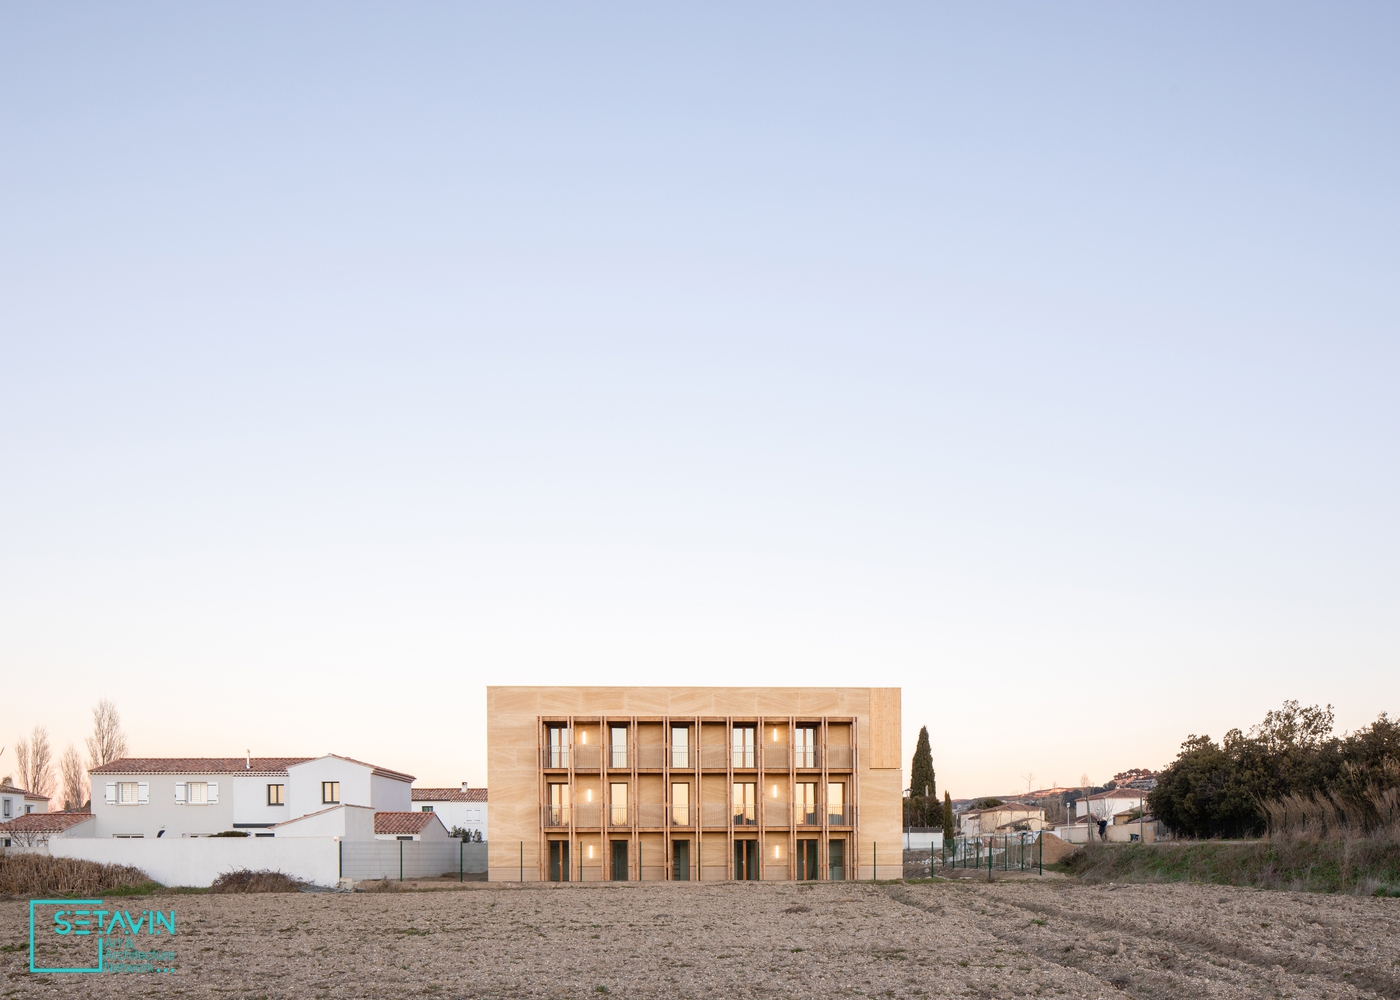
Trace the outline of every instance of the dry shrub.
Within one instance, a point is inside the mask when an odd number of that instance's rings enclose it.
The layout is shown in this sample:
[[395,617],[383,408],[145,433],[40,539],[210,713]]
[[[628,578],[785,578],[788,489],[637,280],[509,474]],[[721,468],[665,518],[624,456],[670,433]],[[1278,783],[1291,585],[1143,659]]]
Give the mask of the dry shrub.
[[58,858],[36,853],[6,852],[0,855],[0,893],[33,897],[75,895],[97,896],[115,889],[153,889],[157,884],[143,871],[134,867],[66,858]]
[[1362,794],[1349,796],[1326,790],[1310,794],[1291,794],[1275,800],[1259,803],[1267,818],[1269,837],[1274,838],[1312,840],[1361,837],[1400,840],[1400,787],[1372,787]]
[[262,870],[255,871],[245,868],[237,868],[219,875],[209,889],[209,893],[276,893],[299,892],[310,884],[280,871]]

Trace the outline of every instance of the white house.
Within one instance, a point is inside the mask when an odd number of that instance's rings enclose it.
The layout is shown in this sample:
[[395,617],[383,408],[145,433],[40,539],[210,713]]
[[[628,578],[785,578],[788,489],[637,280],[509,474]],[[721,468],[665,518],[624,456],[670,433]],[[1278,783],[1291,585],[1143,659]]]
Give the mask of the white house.
[[94,821],[92,813],[35,811],[0,824],[0,847],[19,850],[44,848],[53,840],[74,837],[91,837]]
[[[374,811],[405,811],[411,808],[412,776],[342,756],[257,758],[247,755],[243,758],[126,758],[91,769],[93,836],[146,838],[207,836],[228,831],[241,831],[256,836],[276,836],[288,821],[350,805]],[[331,823],[347,829],[339,835],[370,828],[341,816]]]
[[13,785],[7,782],[0,784],[0,823],[31,813],[48,811],[49,798]]
[[1138,789],[1118,788],[1079,799],[1076,803],[1076,821],[1090,814],[1097,820],[1107,820],[1110,825],[1118,821],[1114,817],[1144,809],[1148,792]]
[[1044,808],[1017,802],[1010,802],[995,806],[964,811],[958,819],[963,836],[982,836],[992,834],[1004,834],[1021,830],[1041,830],[1044,825]]
[[458,828],[474,833],[474,839],[487,840],[487,788],[470,788],[464,781],[460,788],[412,788],[412,807],[414,811],[434,813],[448,831]]

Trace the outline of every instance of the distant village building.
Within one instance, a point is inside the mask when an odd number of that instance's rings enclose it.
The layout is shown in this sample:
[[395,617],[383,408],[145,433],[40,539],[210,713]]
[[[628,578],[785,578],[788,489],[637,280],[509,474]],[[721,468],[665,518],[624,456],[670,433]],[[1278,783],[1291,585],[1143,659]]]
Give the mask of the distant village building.
[[1003,834],[1020,831],[1038,831],[1044,827],[1044,808],[1019,802],[1008,802],[1000,805],[964,811],[960,818],[962,836],[983,836],[991,834]]

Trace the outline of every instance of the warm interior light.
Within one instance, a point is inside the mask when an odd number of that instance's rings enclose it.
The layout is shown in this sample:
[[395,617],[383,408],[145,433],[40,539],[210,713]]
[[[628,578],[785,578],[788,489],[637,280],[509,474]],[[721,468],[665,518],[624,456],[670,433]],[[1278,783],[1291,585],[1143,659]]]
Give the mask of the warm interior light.
[[586,745],[587,741],[587,735],[586,730],[580,732],[580,740],[581,744]]
[[778,791],[777,785],[776,784],[772,786],[772,795],[775,799],[777,797]]
[[588,848],[588,858],[591,859],[593,858],[593,848],[591,844]]
[[776,726],[773,729],[773,741],[777,743],[778,737],[778,732]]
[[774,850],[774,858],[779,860],[780,856],[780,847],[777,845],[775,845]]
[[586,790],[586,801],[591,803],[592,799],[592,792],[591,788]]

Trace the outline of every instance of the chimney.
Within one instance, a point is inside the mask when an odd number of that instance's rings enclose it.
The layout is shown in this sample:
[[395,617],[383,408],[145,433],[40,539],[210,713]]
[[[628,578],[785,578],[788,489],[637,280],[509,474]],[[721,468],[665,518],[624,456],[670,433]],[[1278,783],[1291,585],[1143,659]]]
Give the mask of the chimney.
[[463,781],[461,784],[461,789],[464,793],[469,789],[469,782]]
[[249,748],[246,752],[247,756],[246,764],[244,769],[251,770],[251,751]]

